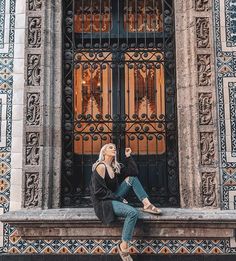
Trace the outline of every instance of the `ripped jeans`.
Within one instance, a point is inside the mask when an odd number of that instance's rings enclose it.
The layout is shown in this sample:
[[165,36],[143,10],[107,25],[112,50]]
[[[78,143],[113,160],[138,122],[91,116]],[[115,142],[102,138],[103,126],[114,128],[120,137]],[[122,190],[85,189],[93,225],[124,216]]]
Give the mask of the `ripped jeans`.
[[[132,238],[136,222],[138,218],[139,212],[137,209],[127,204],[120,202],[121,201],[112,200],[112,202],[113,210],[116,216],[120,217],[124,217],[125,219],[122,232],[122,240],[127,242],[131,240]],[[132,176],[123,181],[118,188],[115,193],[118,196],[125,197],[128,192],[131,188],[132,187],[134,192],[141,202],[144,201],[142,200],[149,197],[143,188],[138,178]]]

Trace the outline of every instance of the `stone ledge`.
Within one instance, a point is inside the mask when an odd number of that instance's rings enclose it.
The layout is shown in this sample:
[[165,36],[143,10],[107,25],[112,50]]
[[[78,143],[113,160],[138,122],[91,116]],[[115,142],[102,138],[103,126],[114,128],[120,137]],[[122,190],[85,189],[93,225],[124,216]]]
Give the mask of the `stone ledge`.
[[[0,221],[7,223],[17,228],[19,235],[27,239],[66,239],[70,238],[89,239],[119,239],[121,234],[122,226],[122,220],[118,220],[114,225],[109,227],[102,224],[95,215],[93,209],[89,208],[74,209],[62,209],[34,210],[24,209],[17,211],[8,212],[0,216]],[[141,212],[139,222],[135,229],[134,238],[163,238],[193,238],[198,239],[209,238],[214,239],[234,237],[234,230],[236,227],[236,211],[205,210],[191,209],[182,209],[164,208],[163,215],[159,216],[151,215]]]

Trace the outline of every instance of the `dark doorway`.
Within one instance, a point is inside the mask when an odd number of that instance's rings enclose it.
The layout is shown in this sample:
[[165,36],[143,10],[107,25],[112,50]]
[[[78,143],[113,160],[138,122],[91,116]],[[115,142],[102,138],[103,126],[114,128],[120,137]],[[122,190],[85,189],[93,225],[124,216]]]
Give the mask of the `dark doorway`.
[[109,142],[115,143],[118,149],[119,161],[124,160],[124,147],[131,147],[140,172],[140,180],[149,194],[152,201],[162,206],[179,206],[177,127],[175,76],[174,12],[171,0],[93,0],[89,1],[81,0],[66,0],[64,6],[64,63],[63,130],[62,193],[62,207],[77,206],[85,207],[90,206],[88,186],[91,174],[91,166],[97,159],[101,146]]

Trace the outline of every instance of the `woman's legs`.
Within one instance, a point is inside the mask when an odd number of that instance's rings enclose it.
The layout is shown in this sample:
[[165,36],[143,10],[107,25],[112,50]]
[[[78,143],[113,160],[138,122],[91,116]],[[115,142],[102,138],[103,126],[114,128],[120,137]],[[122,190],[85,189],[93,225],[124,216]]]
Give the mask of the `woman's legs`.
[[132,187],[135,193],[139,199],[143,204],[144,205],[143,210],[150,213],[157,214],[161,214],[161,210],[157,208],[149,201],[147,193],[146,193],[141,184],[138,178],[136,177],[128,177],[128,182]]
[[123,225],[122,236],[122,240],[124,243],[125,241],[127,245],[126,249],[128,247],[128,243],[132,238],[136,222],[137,221],[139,212],[133,207],[127,204],[117,201],[113,200],[112,202],[113,210],[116,216],[123,217],[125,217],[124,226]]
[[131,189],[129,188],[133,188],[133,190],[136,195],[141,202],[145,201],[145,203],[147,198],[148,200],[148,196],[147,194],[143,188],[138,178],[133,176],[131,177],[127,177],[120,185],[115,193],[118,196],[125,197],[128,192]]
[[[124,250],[128,248],[128,243],[132,238],[133,233],[134,229],[138,216],[138,211],[134,208],[126,204],[116,201],[112,201],[114,213],[118,216],[121,216],[126,217],[124,224],[122,235],[122,238],[121,249]],[[146,193],[137,177],[127,177],[120,185],[115,193],[118,196],[125,197],[129,190],[132,188],[137,196],[141,202],[145,203],[149,202],[147,193]]]

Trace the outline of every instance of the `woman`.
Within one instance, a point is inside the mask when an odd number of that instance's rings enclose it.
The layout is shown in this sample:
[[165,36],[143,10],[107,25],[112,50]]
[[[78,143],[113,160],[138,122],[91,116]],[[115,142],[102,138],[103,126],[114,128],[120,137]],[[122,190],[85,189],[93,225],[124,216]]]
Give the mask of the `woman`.
[[[157,208],[149,201],[148,196],[144,190],[138,178],[137,179],[138,171],[137,166],[131,156],[131,149],[127,147],[125,151],[126,159],[125,165],[117,163],[116,154],[116,145],[110,143],[103,146],[100,151],[99,158],[92,166],[93,173],[91,179],[90,189],[91,197],[95,212],[98,218],[105,224],[109,224],[115,220],[115,217],[124,217],[125,219],[122,234],[122,241],[120,245],[118,245],[118,251],[123,261],[132,261],[128,248],[129,242],[132,238],[134,229],[139,213],[137,209],[129,205],[126,199],[124,198],[132,186],[132,188],[136,195],[143,204],[143,211],[155,214],[160,214],[161,210]],[[118,177],[124,179],[119,186]]]

